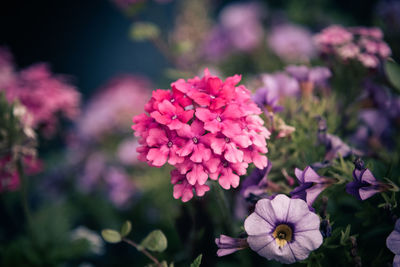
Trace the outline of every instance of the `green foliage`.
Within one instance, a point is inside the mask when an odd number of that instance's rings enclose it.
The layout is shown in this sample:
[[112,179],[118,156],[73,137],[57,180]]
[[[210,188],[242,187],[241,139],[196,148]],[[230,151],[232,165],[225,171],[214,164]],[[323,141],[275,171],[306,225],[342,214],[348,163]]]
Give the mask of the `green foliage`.
[[385,61],[385,69],[386,75],[388,79],[397,92],[400,93],[400,67],[397,63],[392,60],[389,60]]
[[163,252],[167,247],[167,239],[161,230],[154,230],[144,238],[140,244],[140,246],[145,248],[151,251],[158,252]]
[[202,258],[202,254],[200,254],[193,262],[190,266],[191,267],[199,267],[201,263]]

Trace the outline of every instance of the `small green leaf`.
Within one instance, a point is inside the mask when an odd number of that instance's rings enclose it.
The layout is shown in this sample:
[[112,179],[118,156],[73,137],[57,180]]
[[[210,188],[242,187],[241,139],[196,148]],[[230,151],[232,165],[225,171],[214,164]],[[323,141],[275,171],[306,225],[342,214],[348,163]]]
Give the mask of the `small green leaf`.
[[160,34],[160,30],[157,25],[154,24],[149,22],[136,22],[131,26],[130,35],[131,38],[136,41],[142,41],[149,40],[157,38]]
[[340,243],[342,246],[346,246],[347,242],[349,238],[350,234],[351,225],[347,225],[346,230],[345,228],[345,232],[341,231],[341,236]]
[[142,241],[140,245],[145,248],[150,250],[151,251],[161,252],[165,250],[167,247],[167,240],[165,236],[161,230],[154,230]]
[[392,60],[387,60],[385,63],[385,70],[387,77],[390,82],[395,88],[399,93],[400,91],[400,66],[395,62]]
[[103,230],[102,230],[101,234],[104,240],[110,243],[117,243],[121,241],[121,237],[120,233],[114,230],[109,229],[105,229]]
[[120,234],[123,237],[127,236],[131,231],[132,227],[132,226],[130,221],[125,221],[125,222],[122,226]]
[[191,267],[199,267],[201,263],[202,259],[202,254],[200,254],[193,262],[190,266]]

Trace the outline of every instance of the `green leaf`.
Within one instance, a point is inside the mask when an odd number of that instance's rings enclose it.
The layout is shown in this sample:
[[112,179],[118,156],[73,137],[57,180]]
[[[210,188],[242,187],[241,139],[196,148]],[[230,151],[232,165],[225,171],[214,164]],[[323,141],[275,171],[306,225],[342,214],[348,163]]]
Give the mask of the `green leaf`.
[[114,230],[109,229],[105,229],[103,230],[102,230],[101,234],[104,240],[110,243],[117,243],[121,241],[121,237],[120,233]]
[[127,236],[131,231],[132,227],[132,226],[130,221],[125,221],[125,222],[122,226],[120,234],[123,237]]
[[347,242],[349,238],[350,234],[351,225],[347,225],[346,230],[345,228],[345,232],[341,231],[341,236],[340,243],[342,246],[346,246]]
[[150,250],[151,251],[160,252],[164,251],[167,247],[167,239],[161,230],[154,230],[142,241],[140,245],[145,248]]
[[201,263],[202,259],[202,254],[200,254],[193,262],[190,266],[191,267],[199,267]]
[[385,63],[385,70],[387,77],[390,82],[399,93],[400,91],[400,66],[397,64],[392,60],[387,60]]

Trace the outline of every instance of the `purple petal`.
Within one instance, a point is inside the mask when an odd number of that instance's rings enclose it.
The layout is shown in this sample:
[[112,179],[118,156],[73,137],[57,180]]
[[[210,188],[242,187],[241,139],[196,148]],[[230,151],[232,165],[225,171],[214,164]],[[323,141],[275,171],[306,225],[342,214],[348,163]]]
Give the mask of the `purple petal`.
[[393,267],[400,267],[400,255],[396,255],[394,258],[393,263]]
[[314,182],[319,183],[320,181],[320,176],[309,166],[308,166],[304,169],[303,174],[303,182]]
[[231,248],[229,249],[218,249],[217,252],[217,256],[220,257],[228,255],[233,253],[241,249],[242,248]]
[[271,204],[273,208],[275,215],[276,220],[278,220],[278,222],[285,222],[287,221],[288,213],[289,208],[291,203],[291,199],[285,195],[281,194],[279,195],[277,195],[272,201],[271,199]]
[[304,200],[300,199],[291,199],[291,204],[288,211],[289,217],[288,215],[287,221],[291,223],[295,224],[300,221],[310,212],[307,204]]
[[314,230],[312,231],[311,231],[296,233],[294,237],[294,241],[293,242],[288,244],[290,247],[297,261],[303,260],[307,258],[310,252],[316,249],[322,244],[323,240],[322,236],[319,230]]
[[[391,233],[388,237],[386,241],[386,244],[389,249],[395,254],[400,254],[400,232],[399,232],[395,230],[391,232]],[[400,220],[399,218],[398,223]],[[397,223],[396,224],[397,226]]]
[[380,191],[373,186],[366,186],[368,187],[363,187],[359,189],[359,193],[361,200],[365,200],[371,197]]
[[270,260],[276,260],[282,263],[286,264],[290,264],[296,262],[296,259],[290,247],[291,246],[285,245],[284,247],[280,248],[279,247],[274,240],[268,244],[264,247],[257,251],[258,254]]
[[299,233],[300,232],[306,232],[314,230],[319,230],[320,224],[320,220],[318,216],[314,213],[310,211],[305,215],[298,221],[294,224],[294,228],[295,234]]
[[267,222],[271,225],[275,225],[275,223],[277,220],[274,210],[274,209],[271,204],[271,200],[267,199],[260,199],[256,204],[255,209],[255,213],[259,215],[261,217]]
[[295,175],[300,182],[303,183],[304,183],[303,171],[297,168],[295,170]]
[[376,184],[376,179],[372,173],[369,169],[365,169],[363,173],[362,171],[361,177],[361,181],[367,182],[371,184]]
[[275,243],[275,239],[273,238],[271,234],[262,234],[260,235],[252,235],[248,236],[247,241],[251,249],[257,252],[267,246],[271,244],[271,243]]
[[315,200],[319,195],[327,186],[326,184],[315,184],[315,185],[306,190],[306,201],[309,206],[311,206]]
[[256,213],[252,213],[251,215],[247,217],[244,223],[244,227],[247,234],[250,235],[258,235],[270,233],[274,230],[274,225],[268,222],[262,217]]

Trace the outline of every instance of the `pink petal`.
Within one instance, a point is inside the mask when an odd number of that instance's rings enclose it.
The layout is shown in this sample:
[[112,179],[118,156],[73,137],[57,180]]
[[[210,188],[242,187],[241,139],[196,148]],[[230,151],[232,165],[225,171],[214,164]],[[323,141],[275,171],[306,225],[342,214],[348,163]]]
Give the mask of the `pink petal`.
[[159,167],[165,164],[167,160],[168,154],[169,153],[162,153],[160,148],[150,148],[152,149],[149,149],[146,159],[150,161],[152,165]]
[[208,175],[204,170],[203,166],[199,164],[195,164],[194,163],[193,168],[190,172],[188,172],[186,176],[188,181],[191,185],[195,185],[196,183],[196,182],[201,185],[202,185],[207,181],[208,177]]
[[231,142],[232,143],[227,144],[226,143],[224,156],[227,161],[234,163],[242,162],[243,160],[243,151],[237,149],[235,144]]

